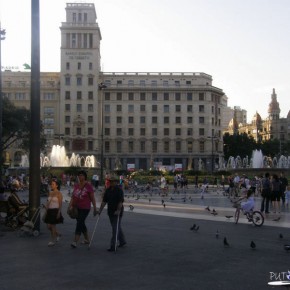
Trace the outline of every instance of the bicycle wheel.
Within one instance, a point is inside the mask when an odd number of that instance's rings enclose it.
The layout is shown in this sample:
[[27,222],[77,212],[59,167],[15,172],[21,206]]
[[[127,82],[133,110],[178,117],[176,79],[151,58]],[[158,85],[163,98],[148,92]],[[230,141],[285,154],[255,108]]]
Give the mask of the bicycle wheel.
[[262,213],[258,211],[254,211],[252,217],[253,224],[256,226],[260,226],[259,227],[263,225],[264,221],[264,218],[262,214],[260,214]]
[[235,214],[234,219],[235,217],[235,222],[237,225],[239,218],[240,214],[240,210],[241,209],[237,208]]

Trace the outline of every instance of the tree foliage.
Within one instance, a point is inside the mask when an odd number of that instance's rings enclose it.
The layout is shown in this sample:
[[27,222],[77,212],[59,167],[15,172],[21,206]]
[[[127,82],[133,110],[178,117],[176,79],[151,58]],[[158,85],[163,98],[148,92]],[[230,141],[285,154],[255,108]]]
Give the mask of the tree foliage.
[[[29,110],[23,107],[16,107],[8,98],[3,98],[3,134],[2,138],[3,146],[3,150],[7,150],[10,146],[15,146],[24,150],[25,151],[29,151],[30,131],[30,125],[31,115]],[[46,142],[43,132],[43,129],[41,125],[40,138],[40,146],[42,150]]]
[[258,146],[256,142],[253,137],[246,134],[247,133],[240,134],[236,134],[230,135],[229,133],[225,133],[223,137],[224,147],[224,153],[226,161],[231,156],[235,157],[239,156],[244,159],[246,156],[251,157],[252,155],[253,150],[257,149]]
[[290,141],[285,142],[275,139],[260,141],[256,142],[254,138],[250,136],[245,133],[241,134],[235,134],[231,135],[227,133],[223,135],[224,149],[224,157],[226,161],[231,156],[235,157],[239,156],[244,159],[247,155],[250,158],[252,155],[253,150],[261,150],[264,156],[268,156],[272,158],[277,157],[281,155],[285,155],[286,156],[290,155]]

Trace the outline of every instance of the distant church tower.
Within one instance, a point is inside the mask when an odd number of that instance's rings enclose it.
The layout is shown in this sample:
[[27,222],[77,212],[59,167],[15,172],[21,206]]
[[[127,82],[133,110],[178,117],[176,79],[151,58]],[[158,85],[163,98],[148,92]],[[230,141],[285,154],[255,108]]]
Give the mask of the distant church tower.
[[98,137],[100,133],[98,128],[99,121],[99,117],[97,113],[99,111],[98,88],[98,83],[100,68],[100,48],[101,34],[100,29],[96,20],[97,18],[94,3],[67,3],[66,10],[66,22],[62,22],[61,29],[61,50],[60,97],[60,112],[61,112],[59,133],[64,135],[63,143],[68,151],[77,153],[90,154],[98,150]]
[[268,111],[269,117],[269,119],[272,120],[279,120],[280,116],[280,113],[279,102],[277,102],[277,96],[275,92],[275,90],[273,87],[273,92],[271,96],[271,104],[270,102]]

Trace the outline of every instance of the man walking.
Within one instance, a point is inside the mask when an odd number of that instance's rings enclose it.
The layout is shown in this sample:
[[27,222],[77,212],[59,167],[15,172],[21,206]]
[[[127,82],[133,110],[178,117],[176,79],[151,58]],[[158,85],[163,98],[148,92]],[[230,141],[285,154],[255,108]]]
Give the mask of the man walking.
[[110,252],[115,251],[117,246],[117,242],[119,241],[118,247],[124,247],[126,244],[126,240],[121,226],[121,222],[123,214],[124,209],[123,205],[124,199],[124,195],[123,191],[118,184],[119,180],[120,179],[113,177],[108,178],[110,182],[110,186],[105,190],[103,198],[98,214],[100,215],[102,211],[106,204],[108,204],[107,212],[109,217],[112,229],[112,236],[110,246],[107,250]]
[[265,208],[265,213],[269,213],[269,203],[271,196],[271,186],[269,176],[270,176],[269,173],[265,173],[265,177],[263,178],[261,183],[262,185],[262,191],[261,196],[262,194],[261,211],[263,214],[264,210]]

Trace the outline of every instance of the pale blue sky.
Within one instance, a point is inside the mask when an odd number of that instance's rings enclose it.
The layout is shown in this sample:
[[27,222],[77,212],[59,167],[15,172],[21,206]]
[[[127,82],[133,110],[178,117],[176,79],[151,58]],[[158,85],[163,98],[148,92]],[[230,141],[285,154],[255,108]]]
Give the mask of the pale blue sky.
[[[93,0],[86,3],[95,3],[97,19],[103,38],[101,44],[102,68],[106,72],[203,72],[213,76],[213,85],[224,90],[229,99],[228,106],[239,106],[248,111],[248,121],[250,121],[257,110],[265,119],[271,97],[272,89],[275,87],[282,117],[286,117],[290,107],[290,0],[137,0]],[[2,26],[7,32],[6,40],[2,42],[2,66],[21,66],[25,62],[30,63],[30,22],[30,0],[0,0],[0,14]],[[40,0],[41,42],[41,71],[60,71],[60,30],[61,22],[65,21],[65,7],[67,2],[78,2],[59,0]]]

